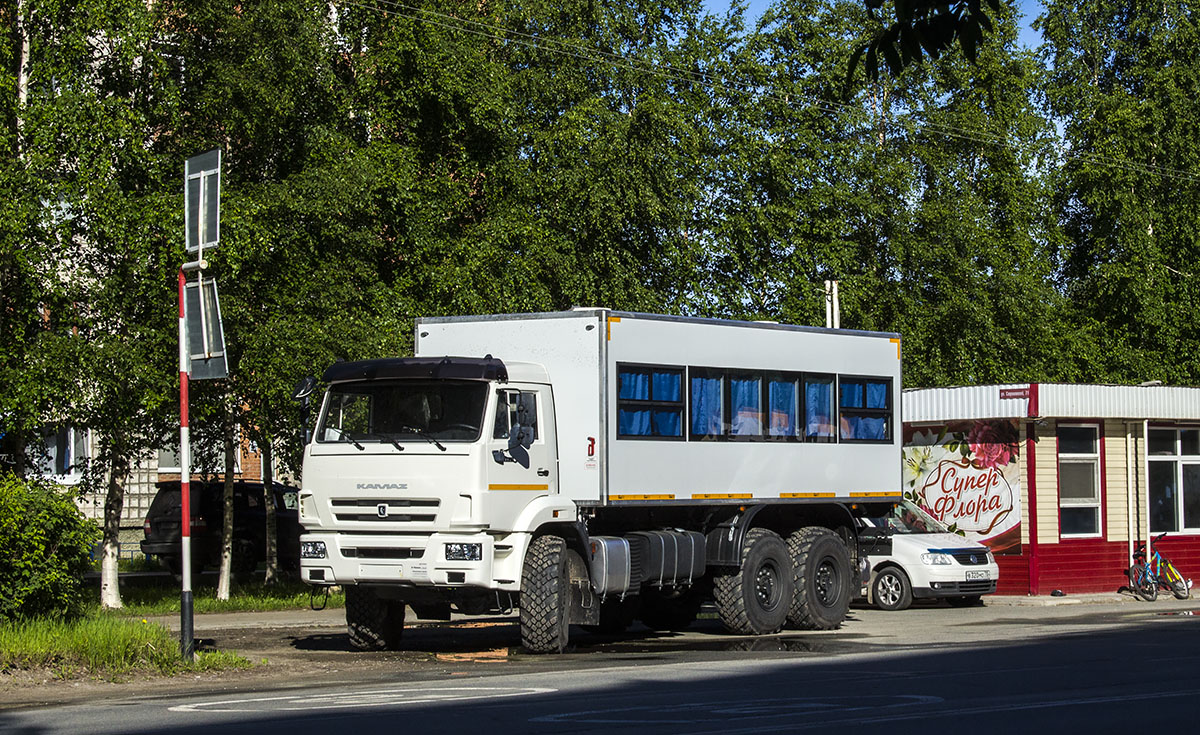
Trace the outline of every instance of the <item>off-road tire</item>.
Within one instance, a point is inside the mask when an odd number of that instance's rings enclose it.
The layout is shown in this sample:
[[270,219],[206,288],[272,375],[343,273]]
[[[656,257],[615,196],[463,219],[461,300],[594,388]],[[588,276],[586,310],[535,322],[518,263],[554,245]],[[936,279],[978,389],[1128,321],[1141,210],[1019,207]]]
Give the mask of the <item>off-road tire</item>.
[[831,630],[840,627],[848,611],[852,595],[852,580],[850,554],[840,537],[831,530],[820,527],[804,527],[790,534],[786,543],[792,564],[794,595],[788,614],[788,622],[797,628],[809,630]]
[[754,528],[747,533],[742,546],[740,567],[733,572],[716,575],[714,579],[714,596],[719,615],[726,628],[732,633],[746,635],[763,635],[779,631],[786,622],[790,603],[793,597],[793,579],[787,546],[775,532],[764,528]]
[[570,592],[567,565],[567,546],[564,538],[553,535],[544,535],[533,540],[527,553],[522,573],[519,616],[522,645],[532,653],[560,653],[566,649],[569,638],[569,618]]
[[646,627],[656,631],[679,631],[687,628],[697,619],[703,600],[698,588],[694,586],[683,590],[668,592],[655,589],[648,589],[642,592],[640,619]]
[[347,628],[351,646],[358,650],[373,651],[394,649],[398,647],[402,637],[405,612],[405,606],[402,601],[382,599],[370,588],[347,586],[345,590],[345,599]]

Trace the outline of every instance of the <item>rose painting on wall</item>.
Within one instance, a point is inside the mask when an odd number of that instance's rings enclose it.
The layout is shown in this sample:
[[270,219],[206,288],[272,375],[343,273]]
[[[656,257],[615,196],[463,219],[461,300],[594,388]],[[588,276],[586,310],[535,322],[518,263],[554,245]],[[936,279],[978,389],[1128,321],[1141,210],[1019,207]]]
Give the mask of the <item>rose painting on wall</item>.
[[905,429],[903,463],[904,497],[920,505],[954,531],[988,546],[997,554],[1021,554],[1021,529],[1019,457],[1020,447],[1018,426],[1016,420],[982,420],[930,427],[911,427]]

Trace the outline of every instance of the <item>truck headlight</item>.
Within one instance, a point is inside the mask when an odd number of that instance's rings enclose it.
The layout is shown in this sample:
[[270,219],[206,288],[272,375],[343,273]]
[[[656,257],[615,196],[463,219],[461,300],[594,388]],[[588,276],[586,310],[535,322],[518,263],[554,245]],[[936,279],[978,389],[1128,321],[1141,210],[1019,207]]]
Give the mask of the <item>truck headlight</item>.
[[482,544],[478,543],[455,543],[445,543],[445,559],[448,561],[480,561],[482,558]]
[[300,545],[300,554],[301,558],[314,559],[323,559],[327,557],[326,544],[322,541],[302,541]]
[[922,554],[921,559],[922,563],[928,565],[949,565],[953,564],[953,559],[951,555],[944,553],[932,552]]

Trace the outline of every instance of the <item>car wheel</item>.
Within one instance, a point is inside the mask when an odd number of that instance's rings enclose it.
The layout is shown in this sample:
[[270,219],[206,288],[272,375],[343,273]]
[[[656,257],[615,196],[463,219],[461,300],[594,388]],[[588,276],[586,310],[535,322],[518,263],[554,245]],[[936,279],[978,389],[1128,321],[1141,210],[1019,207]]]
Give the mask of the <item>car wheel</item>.
[[878,572],[872,586],[872,598],[874,603],[879,609],[887,611],[898,611],[908,608],[912,602],[911,586],[906,574],[897,567],[885,567]]

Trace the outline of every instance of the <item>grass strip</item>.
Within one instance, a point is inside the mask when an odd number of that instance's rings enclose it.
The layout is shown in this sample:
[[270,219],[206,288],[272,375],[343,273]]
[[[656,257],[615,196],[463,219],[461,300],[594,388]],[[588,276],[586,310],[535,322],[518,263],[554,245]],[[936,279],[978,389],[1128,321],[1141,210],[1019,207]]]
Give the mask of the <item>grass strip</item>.
[[110,678],[136,672],[148,672],[169,675],[177,673],[246,668],[251,665],[249,661],[233,653],[208,651],[198,653],[194,663],[183,663],[180,654],[178,637],[163,626],[143,621],[96,615],[76,620],[38,619],[0,624],[0,673],[40,669],[52,670],[57,677],[91,676]]
[[[318,607],[342,608],[346,603],[340,587],[326,599],[322,591],[304,583],[294,582],[268,586],[260,584],[238,585],[232,588],[229,600],[217,600],[215,586],[205,585],[193,588],[193,610],[194,614],[308,609],[312,603]],[[121,588],[123,608],[111,613],[125,617],[134,616],[141,617],[174,614],[180,613],[180,588],[176,585],[164,586]],[[99,603],[98,590],[93,595],[95,604]]]

